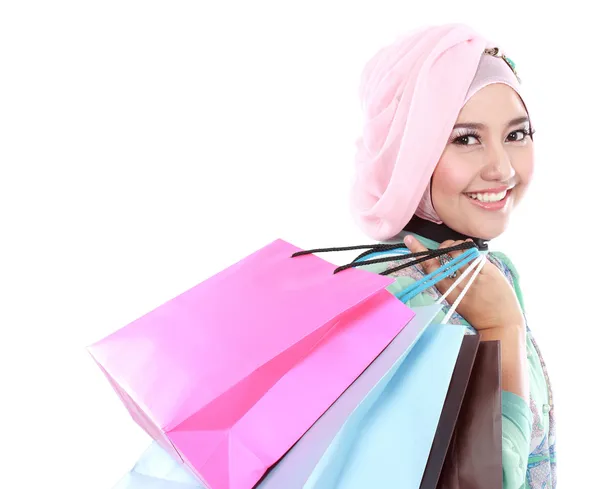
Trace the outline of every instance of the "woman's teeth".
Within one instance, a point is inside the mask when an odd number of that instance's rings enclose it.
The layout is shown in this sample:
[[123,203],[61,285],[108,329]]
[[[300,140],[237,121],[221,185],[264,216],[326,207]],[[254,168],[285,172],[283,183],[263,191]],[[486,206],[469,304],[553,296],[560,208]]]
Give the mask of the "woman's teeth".
[[507,190],[499,193],[469,193],[465,194],[470,198],[482,202],[498,202],[503,200],[507,194]]

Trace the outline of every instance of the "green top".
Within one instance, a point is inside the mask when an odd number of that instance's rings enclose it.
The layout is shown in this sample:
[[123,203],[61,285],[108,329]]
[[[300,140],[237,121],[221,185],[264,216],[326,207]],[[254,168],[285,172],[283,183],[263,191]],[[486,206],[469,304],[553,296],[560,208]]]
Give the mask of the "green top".
[[[513,393],[503,390],[502,397],[502,445],[503,489],[531,489],[552,488],[556,486],[554,450],[554,424],[551,391],[544,363],[531,332],[528,327],[527,334],[527,350],[530,385],[530,402]],[[524,313],[524,305],[518,274],[512,262],[502,253],[490,252],[488,258],[503,271],[513,286]],[[405,289],[425,274],[419,264],[392,274],[396,281],[388,287],[388,291],[395,294]],[[407,302],[408,306],[423,306],[433,304],[441,296],[436,288],[432,287]],[[379,273],[398,264],[397,261],[364,266],[364,268],[375,273]],[[435,249],[439,247],[438,243],[417,235],[416,237],[428,248]],[[474,330],[463,318],[456,313],[450,322],[463,324]],[[442,320],[449,306],[446,302],[444,309],[435,320]]]

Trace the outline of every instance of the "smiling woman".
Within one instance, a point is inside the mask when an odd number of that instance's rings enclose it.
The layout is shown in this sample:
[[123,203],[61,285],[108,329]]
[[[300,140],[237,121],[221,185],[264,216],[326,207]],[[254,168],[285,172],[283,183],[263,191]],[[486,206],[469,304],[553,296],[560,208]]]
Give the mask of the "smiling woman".
[[431,193],[440,222],[452,222],[454,230],[469,236],[475,236],[485,239],[493,239],[506,229],[512,211],[522,198],[527,189],[533,174],[533,146],[531,124],[525,108],[520,98],[513,88],[502,83],[495,83],[483,88],[472,96],[462,110],[445,149],[433,174]]
[[[506,231],[512,213],[522,199],[533,177],[534,158],[533,131],[529,113],[520,92],[520,82],[513,63],[501,51],[467,26],[451,24],[421,29],[380,50],[367,64],[362,76],[361,94],[366,119],[356,158],[356,174],[352,201],[355,218],[365,233],[376,240],[391,242],[404,241],[411,252],[420,252],[430,248],[447,248],[471,238],[487,255],[487,261],[458,305],[451,322],[464,324],[483,341],[498,340],[501,346],[502,404],[502,464],[504,489],[556,488],[555,429],[552,392],[542,357],[524,316],[519,277],[512,263],[504,254],[488,252],[488,242]],[[448,258],[444,257],[390,273],[397,279],[392,288],[402,290],[436,270]],[[421,306],[437,302],[460,275],[470,273],[463,268],[458,274],[442,280],[433,288],[408,301],[408,305]],[[396,269],[399,261],[369,266],[370,271],[381,273],[387,268]],[[463,290],[459,284],[444,303],[447,311]]]

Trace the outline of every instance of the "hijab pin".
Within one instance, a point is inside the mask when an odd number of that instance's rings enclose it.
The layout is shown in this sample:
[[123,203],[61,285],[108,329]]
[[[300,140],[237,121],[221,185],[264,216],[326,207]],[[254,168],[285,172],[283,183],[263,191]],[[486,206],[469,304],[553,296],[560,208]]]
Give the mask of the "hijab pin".
[[507,64],[515,75],[520,84],[521,80],[517,73],[516,68],[514,61],[502,53],[501,54],[498,47],[487,49],[484,51],[484,53],[499,58],[503,59]]

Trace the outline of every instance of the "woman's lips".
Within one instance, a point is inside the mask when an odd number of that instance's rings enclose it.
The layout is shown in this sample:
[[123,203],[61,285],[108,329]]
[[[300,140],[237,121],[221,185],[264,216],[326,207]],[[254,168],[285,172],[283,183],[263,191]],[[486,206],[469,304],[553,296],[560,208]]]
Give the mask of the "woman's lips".
[[[467,193],[466,192],[465,196],[472,204],[477,206],[486,210],[495,211],[503,209],[505,207],[512,192],[512,189],[506,189],[508,190],[497,192],[484,192],[475,194]],[[503,194],[501,193],[506,192],[504,196],[501,200],[495,200],[493,201],[489,199],[497,198],[497,194]],[[490,193],[492,195],[490,198]]]

